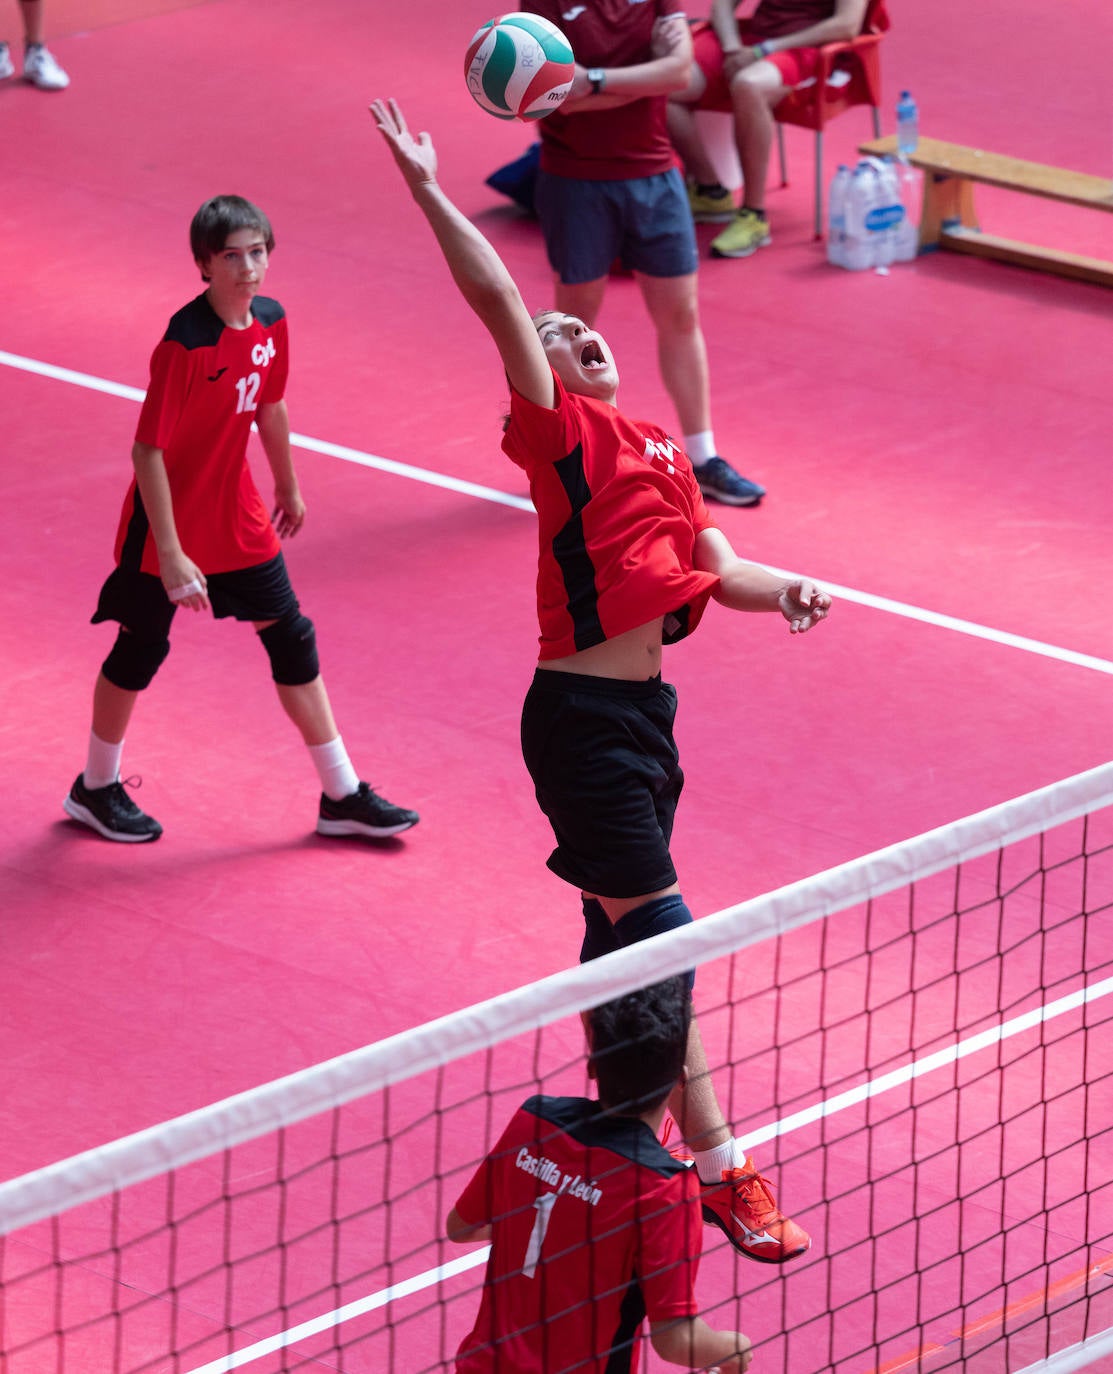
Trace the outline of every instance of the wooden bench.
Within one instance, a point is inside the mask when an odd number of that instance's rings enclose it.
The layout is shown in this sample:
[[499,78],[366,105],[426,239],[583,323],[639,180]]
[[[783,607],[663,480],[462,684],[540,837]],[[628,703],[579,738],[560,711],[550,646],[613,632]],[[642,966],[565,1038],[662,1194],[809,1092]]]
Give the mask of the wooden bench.
[[[1095,176],[923,137],[908,161],[925,172],[920,232],[920,251],[941,248],[999,260],[1113,288],[1113,262],[982,233],[974,206],[975,182],[1113,213],[1113,181]],[[875,156],[896,155],[897,137],[889,136],[860,145],[861,153]]]

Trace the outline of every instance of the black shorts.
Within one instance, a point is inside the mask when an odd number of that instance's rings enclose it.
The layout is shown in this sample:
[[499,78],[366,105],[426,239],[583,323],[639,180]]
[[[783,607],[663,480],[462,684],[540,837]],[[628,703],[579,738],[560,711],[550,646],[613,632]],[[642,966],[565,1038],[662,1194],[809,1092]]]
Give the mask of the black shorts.
[[[298,612],[298,602],[291,586],[283,556],[281,552],[268,562],[241,570],[206,575],[208,594],[214,617],[257,622],[280,620],[285,614]],[[150,574],[116,568],[106,580],[101,590],[92,623],[114,620],[146,638],[166,639],[177,607],[167,595],[160,578]]]
[[564,880],[594,895],[613,898],[636,897],[670,887],[677,879],[668,847],[684,778],[672,732],[677,702],[675,689],[657,677],[641,683],[537,669],[523,707],[521,731],[524,760],[534,782],[536,797],[553,830],[558,845],[548,859],[548,867]]

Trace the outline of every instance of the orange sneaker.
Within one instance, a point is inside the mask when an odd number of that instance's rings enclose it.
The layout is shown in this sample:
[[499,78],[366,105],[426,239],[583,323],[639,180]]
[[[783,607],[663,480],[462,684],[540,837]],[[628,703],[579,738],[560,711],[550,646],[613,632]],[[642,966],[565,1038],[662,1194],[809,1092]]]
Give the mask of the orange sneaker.
[[751,1259],[766,1263],[782,1263],[807,1251],[812,1241],[805,1230],[778,1210],[767,1179],[758,1174],[750,1157],[744,1167],[723,1171],[721,1184],[701,1184],[702,1213],[705,1221],[721,1229],[736,1249]]

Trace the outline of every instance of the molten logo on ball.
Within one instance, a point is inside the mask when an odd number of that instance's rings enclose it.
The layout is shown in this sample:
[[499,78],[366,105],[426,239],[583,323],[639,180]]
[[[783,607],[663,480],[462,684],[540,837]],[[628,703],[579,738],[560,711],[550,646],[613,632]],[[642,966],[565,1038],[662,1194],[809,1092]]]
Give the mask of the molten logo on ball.
[[498,118],[507,119],[536,120],[557,108],[570,91],[574,69],[574,58],[570,44],[561,31],[549,21],[533,14],[516,12],[491,20],[478,31],[468,45],[465,60],[465,74],[469,91],[481,108]]

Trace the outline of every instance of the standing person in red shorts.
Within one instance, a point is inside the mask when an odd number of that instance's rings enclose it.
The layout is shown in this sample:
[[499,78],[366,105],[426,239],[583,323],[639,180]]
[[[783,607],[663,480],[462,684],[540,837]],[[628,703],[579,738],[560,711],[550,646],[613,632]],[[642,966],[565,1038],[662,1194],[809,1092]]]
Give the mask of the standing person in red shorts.
[[[690,178],[690,203],[694,220],[726,223],[727,227],[711,241],[711,255],[722,258],[742,258],[772,243],[764,202],[774,130],[774,110],[787,93],[816,73],[819,45],[851,39],[861,32],[868,0],[761,0],[751,17],[739,22],[740,0],[713,0],[709,26],[698,25],[694,38],[694,62],[688,88],[669,97],[668,132]],[[733,110],[734,136],[744,183],[741,203],[736,212],[733,194],[720,184],[693,116],[697,109],[721,109],[728,103]]]
[[[676,691],[661,679],[662,647],[694,631],[710,598],[733,610],[780,612],[793,634],[805,632],[826,616],[831,599],[806,579],[782,579],[738,557],[712,520],[682,450],[659,426],[629,419],[617,409],[618,372],[604,339],[577,317],[548,309],[531,318],[512,279],[491,245],[446,197],[436,180],[437,159],[428,134],[412,137],[397,104],[375,101],[371,110],[464,298],[491,334],[511,388],[510,416],[502,447],[527,474],[539,524],[538,596],[540,660],[524,706],[521,729],[524,758],[557,842],[548,867],[580,890],[585,924],[581,961],[690,923],[668,847],[683,778],[673,734]],[[804,1252],[810,1243],[805,1231],[778,1211],[768,1186],[723,1120],[697,1027],[692,1023],[685,1084],[672,1095],[671,1107],[702,1179],[704,1218],[722,1228],[736,1247],[755,1260],[778,1263]]]
[[766,489],[738,473],[719,453],[713,429],[707,352],[699,314],[697,245],[682,177],[676,166],[666,122],[667,94],[686,87],[691,69],[691,36],[683,14],[684,0],[590,0],[571,6],[564,0],[523,0],[523,9],[551,20],[567,35],[577,60],[571,92],[560,108],[539,122],[541,150],[534,200],[555,278],[555,308],[593,326],[601,309],[612,265],[618,259],[633,272],[656,334],[659,370],[677,413],[682,444],[705,497],[727,505],[752,507],[761,501]]
[[[115,543],[116,566],[101,591],[93,622],[118,621],[119,632],[96,680],[87,760],[63,805],[68,815],[110,840],[134,844],[158,839],[163,828],[128,797],[119,774],[124,738],[139,693],[148,687],[169,651],[170,625],[178,607],[251,622],[268,657],[281,704],[307,745],[322,786],[316,830],[323,835],[390,836],[412,827],[419,816],[378,796],[356,774],[338,732],[319,667],[313,623],[301,613],[287,574],[279,539],[297,534],[306,515],[291,457],[289,420],[284,396],[289,360],[285,312],[277,301],[260,295],[275,237],[261,210],[239,196],[218,196],[201,206],[190,225],[190,245],[207,290],[175,314],[152,356],[150,387],[141,411],[132,456],[135,475],[124,502]],[[276,485],[273,513],[269,515],[250,473],[245,453],[254,421]]]
[[536,1096],[523,1103],[460,1197],[445,1223],[449,1240],[489,1240],[491,1248],[478,1318],[457,1354],[456,1374],[563,1374],[637,1374],[642,1322],[648,1317],[651,1341],[660,1359],[687,1367],[745,1371],[750,1363],[750,1341],[740,1332],[712,1330],[698,1314],[694,1287],[701,1246],[699,1190],[693,1172],[664,1149],[658,1139],[670,1094],[682,1076],[691,1012],[687,980],[678,976],[600,1006],[588,1013],[589,1074],[597,1084],[598,1102],[579,1097]]

